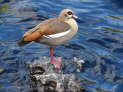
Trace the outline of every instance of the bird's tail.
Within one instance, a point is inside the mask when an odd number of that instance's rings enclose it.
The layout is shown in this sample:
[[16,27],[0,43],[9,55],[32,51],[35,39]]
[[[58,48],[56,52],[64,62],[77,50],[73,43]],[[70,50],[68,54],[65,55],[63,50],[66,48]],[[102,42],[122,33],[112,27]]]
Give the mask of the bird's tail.
[[17,43],[19,47],[20,46],[24,46],[28,44],[29,43],[31,42],[29,41],[24,41],[23,39]]

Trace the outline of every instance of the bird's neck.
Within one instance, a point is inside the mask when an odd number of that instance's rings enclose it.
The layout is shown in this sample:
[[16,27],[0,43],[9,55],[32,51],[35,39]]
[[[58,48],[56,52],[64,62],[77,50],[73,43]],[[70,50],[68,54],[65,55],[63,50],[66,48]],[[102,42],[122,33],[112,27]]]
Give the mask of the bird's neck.
[[73,31],[77,31],[78,30],[78,26],[76,21],[74,19],[70,19],[64,22],[68,23],[71,27],[71,28]]
[[59,16],[57,19],[61,21],[65,21],[65,18],[63,16]]

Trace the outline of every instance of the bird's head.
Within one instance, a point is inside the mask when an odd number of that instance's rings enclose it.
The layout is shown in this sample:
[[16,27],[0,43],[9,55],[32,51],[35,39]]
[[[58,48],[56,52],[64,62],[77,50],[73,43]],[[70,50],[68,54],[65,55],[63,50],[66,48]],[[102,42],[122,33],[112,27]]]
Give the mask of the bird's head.
[[59,15],[59,19],[60,19],[64,21],[71,19],[75,19],[78,18],[74,13],[72,10],[68,9],[65,9],[61,11]]

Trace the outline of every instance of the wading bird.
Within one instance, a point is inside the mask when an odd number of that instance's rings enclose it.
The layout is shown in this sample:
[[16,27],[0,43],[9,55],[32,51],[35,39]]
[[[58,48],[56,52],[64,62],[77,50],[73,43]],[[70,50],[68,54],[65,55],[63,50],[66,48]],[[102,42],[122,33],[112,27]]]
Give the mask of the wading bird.
[[48,20],[43,21],[35,27],[28,31],[24,33],[22,40],[18,43],[19,46],[23,46],[29,43],[30,42],[34,41],[35,42],[48,45],[50,48],[50,63],[54,65],[56,67],[54,68],[59,68],[60,70],[61,62],[61,58],[58,59],[54,58],[54,47],[55,47],[64,43],[69,40],[75,35],[78,30],[78,26],[76,20],[75,22],[75,18],[77,18],[77,17],[72,10],[68,9],[65,9],[61,11],[58,17],[54,18],[46,19]]

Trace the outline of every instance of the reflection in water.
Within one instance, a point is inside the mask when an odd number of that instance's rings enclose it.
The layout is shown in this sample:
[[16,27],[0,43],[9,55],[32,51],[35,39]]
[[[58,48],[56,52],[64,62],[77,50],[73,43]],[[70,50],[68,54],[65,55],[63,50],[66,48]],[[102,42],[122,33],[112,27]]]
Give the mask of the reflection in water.
[[8,8],[9,4],[3,4],[1,5],[0,6],[0,13],[2,11],[6,11]]
[[[122,1],[112,0],[70,0],[66,1],[62,0],[19,0],[0,0],[0,70],[0,92],[30,92],[31,89],[37,88],[33,92],[37,90],[41,90],[41,86],[43,86],[45,90],[50,88],[52,89],[56,89],[57,84],[62,85],[60,89],[70,90],[71,85],[74,91],[76,87],[81,92],[80,90],[90,92],[120,92],[123,87],[122,83],[123,79],[123,36],[123,17],[121,8],[116,7],[116,5],[112,3],[116,2],[117,3]],[[78,21],[79,27],[79,31],[75,38],[68,42],[67,44],[57,47],[55,52],[55,56],[62,56],[63,60],[63,67],[61,72],[54,70],[52,66],[48,65],[46,67],[40,65],[43,65],[41,61],[43,56],[45,56],[44,65],[48,62],[49,56],[47,46],[40,44],[32,43],[22,48],[15,45],[22,36],[22,34],[36,25],[40,22],[44,20],[52,17],[56,17],[60,10],[64,9],[69,8],[75,11],[75,12],[79,17]],[[35,75],[40,75],[41,81],[35,81]],[[34,63],[37,60],[39,67],[35,66]],[[34,68],[28,68],[28,65],[32,65]],[[49,80],[50,77],[53,77],[53,80]],[[33,77],[33,81],[29,79]],[[73,61],[80,61],[77,63]],[[84,60],[84,63],[81,62]],[[34,70],[33,72],[30,70]],[[44,81],[44,83],[40,82]]]
[[114,29],[110,27],[101,27],[104,29],[108,31],[116,32],[123,33],[123,31],[116,29]]
[[123,21],[123,15],[121,18],[120,16],[108,15],[110,17],[114,19],[118,19],[122,21]]
[[96,88],[96,91],[99,92],[112,92],[110,91],[106,91],[102,89],[98,88]]

